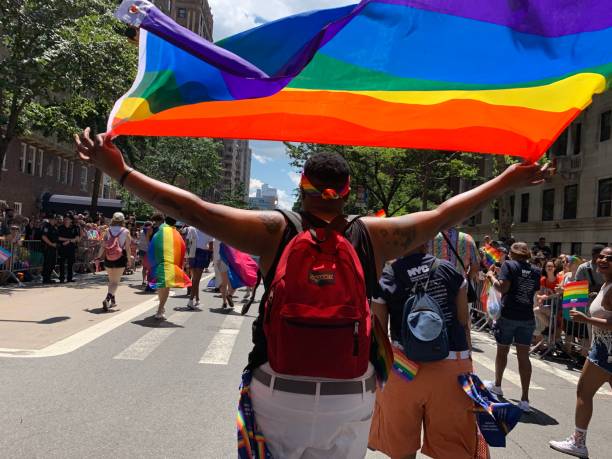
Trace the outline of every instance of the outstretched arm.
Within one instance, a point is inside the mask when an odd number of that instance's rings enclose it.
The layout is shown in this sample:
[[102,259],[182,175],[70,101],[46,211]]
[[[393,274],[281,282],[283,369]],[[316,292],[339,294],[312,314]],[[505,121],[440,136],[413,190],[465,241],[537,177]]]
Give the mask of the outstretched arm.
[[262,257],[262,263],[265,269],[268,259],[273,257],[281,238],[286,224],[283,216],[279,213],[242,210],[206,202],[193,194],[178,188],[153,179],[139,172],[130,170],[125,163],[122,154],[107,135],[99,135],[92,139],[87,128],[81,136],[74,136],[80,158],[92,164],[116,180],[123,180],[124,187],[159,210],[173,217],[186,222],[191,225],[241,251]]
[[441,204],[437,209],[388,219],[368,218],[364,221],[370,233],[379,266],[385,261],[397,258],[434,238],[438,232],[455,226],[475,214],[491,201],[511,190],[522,187],[542,183],[552,172],[547,165],[541,167],[534,164],[516,164],[511,166],[499,176],[471,190],[456,196]]

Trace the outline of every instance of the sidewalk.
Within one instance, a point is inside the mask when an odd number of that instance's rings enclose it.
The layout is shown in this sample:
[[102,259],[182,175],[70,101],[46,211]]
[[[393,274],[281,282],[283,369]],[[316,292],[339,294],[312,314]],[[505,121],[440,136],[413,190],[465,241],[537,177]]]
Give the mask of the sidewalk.
[[107,273],[88,274],[77,276],[75,283],[49,285],[33,284],[25,288],[0,288],[0,350],[35,350],[42,349],[74,334],[107,320],[156,297],[154,294],[144,293],[141,286],[141,273],[137,271],[134,275],[123,276],[122,282],[116,295],[118,307],[111,312],[105,313],[102,309],[102,303],[107,291]]

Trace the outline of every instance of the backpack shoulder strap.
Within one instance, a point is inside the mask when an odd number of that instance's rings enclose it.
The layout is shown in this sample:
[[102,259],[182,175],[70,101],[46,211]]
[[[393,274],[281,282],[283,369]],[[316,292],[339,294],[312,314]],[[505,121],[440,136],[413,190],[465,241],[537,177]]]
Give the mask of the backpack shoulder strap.
[[303,220],[301,214],[292,211],[288,211],[280,209],[275,210],[282,214],[285,218],[296,230],[299,233],[303,232]]

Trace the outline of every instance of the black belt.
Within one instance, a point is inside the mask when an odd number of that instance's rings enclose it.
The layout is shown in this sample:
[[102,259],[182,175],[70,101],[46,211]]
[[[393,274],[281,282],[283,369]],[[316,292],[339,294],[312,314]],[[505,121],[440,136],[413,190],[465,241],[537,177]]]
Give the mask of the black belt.
[[274,383],[273,390],[290,393],[312,395],[316,395],[318,383],[320,386],[320,395],[337,395],[360,394],[364,392],[364,384],[366,392],[375,392],[376,386],[376,375],[374,374],[366,379],[358,381],[329,381],[315,382],[289,379],[280,377],[274,377],[258,367],[253,373],[253,377],[258,381],[269,388],[274,378]]

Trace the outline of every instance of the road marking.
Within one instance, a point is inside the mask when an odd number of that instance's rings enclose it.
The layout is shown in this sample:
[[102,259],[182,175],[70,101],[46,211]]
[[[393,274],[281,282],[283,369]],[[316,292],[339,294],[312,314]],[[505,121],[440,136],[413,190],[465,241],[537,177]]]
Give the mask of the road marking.
[[[172,328],[158,328],[151,330],[131,345],[115,356],[114,359],[123,360],[137,360],[142,361],[147,357],[172,334],[179,328],[173,326]],[[195,314],[192,312],[178,311],[167,318],[168,322],[178,326],[182,326]],[[163,327],[163,322],[159,325]]]
[[228,315],[224,320],[219,331],[215,335],[209,344],[204,354],[199,362],[201,364],[227,365],[230,359],[233,349],[242,324],[244,320],[243,316]]
[[[495,362],[484,356],[480,354],[472,353],[472,359],[479,364],[495,373]],[[504,372],[504,381],[508,381],[516,386],[521,387],[520,376],[519,374],[510,369],[506,368]],[[530,390],[544,390],[544,388],[536,384],[532,380],[530,384]]]
[[[40,358],[60,356],[72,352],[145,313],[158,305],[157,298],[152,298],[144,302],[125,311],[120,313],[77,333],[50,345],[42,349],[35,350],[29,349],[14,349],[0,348],[0,357],[15,358]],[[215,274],[211,274],[202,278],[202,282],[209,280]]]

